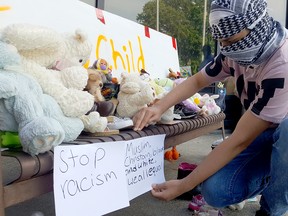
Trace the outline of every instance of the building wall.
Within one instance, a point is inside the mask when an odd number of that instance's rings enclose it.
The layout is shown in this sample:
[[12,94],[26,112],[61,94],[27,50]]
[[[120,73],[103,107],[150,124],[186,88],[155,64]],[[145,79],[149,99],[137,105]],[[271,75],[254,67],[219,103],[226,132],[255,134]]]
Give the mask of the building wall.
[[[97,5],[95,4],[96,1],[98,2],[98,7],[107,11],[121,16],[128,19],[135,21],[137,13],[141,12],[143,5],[149,0],[123,0],[121,1],[117,0],[80,0],[93,6]],[[272,16],[282,24],[285,25],[286,21],[286,8],[287,0],[267,0],[268,4],[268,11],[271,16]],[[132,11],[131,8],[135,8]],[[129,5],[129,7],[126,6]]]
[[287,0],[267,0],[268,4],[268,10],[269,14],[277,20],[283,25],[285,25],[286,19],[286,8]]
[[95,6],[95,2],[97,1],[94,0],[81,0],[81,1],[93,6]]

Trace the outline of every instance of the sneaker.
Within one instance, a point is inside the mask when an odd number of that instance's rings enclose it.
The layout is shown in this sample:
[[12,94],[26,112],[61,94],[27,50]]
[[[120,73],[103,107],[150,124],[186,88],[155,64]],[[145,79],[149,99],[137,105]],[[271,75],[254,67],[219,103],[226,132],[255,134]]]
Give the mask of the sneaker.
[[[184,119],[195,118],[197,116],[197,112],[193,110],[191,110],[187,108],[183,105],[179,104],[176,104],[174,107],[174,113],[176,116],[180,116],[180,119]],[[178,119],[177,117],[176,119]]]
[[107,127],[111,130],[118,130],[131,128],[133,127],[133,123],[132,119],[128,118],[122,118],[114,116],[113,115],[113,120],[110,122],[108,122]]

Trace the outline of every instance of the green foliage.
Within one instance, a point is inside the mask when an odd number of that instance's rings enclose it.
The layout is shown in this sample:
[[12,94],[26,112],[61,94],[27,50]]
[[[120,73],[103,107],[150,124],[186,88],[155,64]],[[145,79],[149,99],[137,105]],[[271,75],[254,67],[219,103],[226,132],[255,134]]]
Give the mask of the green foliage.
[[[202,45],[204,2],[203,0],[159,0],[159,31],[166,34],[176,38],[179,58],[180,64],[181,66],[190,65],[193,73],[197,72],[198,66],[202,60]],[[137,21],[142,24],[151,28],[156,29],[156,25],[157,1],[153,0],[145,4],[143,8],[143,12],[137,15]],[[206,39],[205,43],[211,45],[212,49],[214,48],[214,42],[206,32]],[[206,27],[208,27],[208,23],[207,21]]]

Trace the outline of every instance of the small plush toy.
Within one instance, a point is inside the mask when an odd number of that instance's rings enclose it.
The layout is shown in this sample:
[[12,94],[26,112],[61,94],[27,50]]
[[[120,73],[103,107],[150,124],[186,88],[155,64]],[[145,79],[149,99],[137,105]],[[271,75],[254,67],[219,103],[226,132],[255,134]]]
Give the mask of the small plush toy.
[[[183,104],[187,109],[192,111],[199,112],[201,109],[198,105],[193,98],[189,98],[185,100],[180,103]],[[185,78],[179,78],[174,80],[174,85],[175,87],[187,79]]]
[[115,109],[114,103],[110,101],[106,101],[101,92],[103,85],[101,74],[101,72],[95,69],[89,68],[88,69],[88,81],[86,86],[84,90],[88,91],[88,92],[94,96],[94,104],[92,108],[88,113],[92,111],[96,111],[102,116],[106,117],[110,115],[113,115],[113,113]]
[[1,131],[0,132],[0,147],[7,148],[22,148],[19,136],[17,132]]
[[120,88],[117,99],[118,99],[118,105],[116,109],[116,114],[121,117],[127,117],[132,118],[141,108],[146,107],[155,99],[155,92],[153,88],[146,82],[141,79],[139,74],[137,73],[131,73],[123,72],[121,75]]
[[155,78],[154,80],[156,84],[157,84],[162,87],[167,91],[171,91],[173,89],[174,85],[174,81],[169,78]]
[[180,156],[180,154],[176,148],[176,146],[173,146],[171,150],[167,150],[164,154],[164,159],[171,161],[173,160],[177,160]]
[[101,94],[103,95],[105,100],[107,101],[117,97],[117,96],[119,89],[118,79],[117,78],[112,76],[112,70],[108,63],[105,59],[100,58],[96,60],[90,68],[91,69],[92,69],[99,72],[101,74],[103,86],[101,90]]
[[101,74],[102,73],[97,70],[90,68],[87,69],[88,73],[88,79],[86,87],[84,89],[94,96],[94,101],[96,102],[105,101],[105,99],[101,93],[101,90],[103,86],[103,83]]
[[[105,124],[105,119],[99,118],[97,113],[85,115],[92,107],[94,103],[94,96],[83,90],[87,84],[88,76],[87,70],[82,66],[90,57],[92,46],[85,33],[78,29],[73,33],[60,33],[50,28],[31,24],[24,24],[18,23],[9,25],[2,29],[1,33],[3,41],[13,45],[16,47],[21,57],[21,64],[23,68],[23,73],[28,74],[34,77],[40,85],[44,93],[53,97],[59,105],[65,116],[79,118],[84,122],[84,130],[90,132],[94,132],[105,129],[107,125],[107,119]],[[98,121],[102,123],[103,127],[98,127]]]
[[215,100],[216,104],[220,107],[222,111],[224,111],[226,107],[225,101],[226,93],[226,88],[225,88],[223,83],[221,82],[220,81],[217,85],[218,89],[217,90],[217,94],[220,96],[216,99]]
[[207,114],[205,115],[210,115],[217,114],[221,112],[221,108],[216,104],[215,99],[216,99],[220,96],[218,95],[212,95],[210,96],[205,100],[204,104],[201,109],[201,113],[202,111],[204,115]]
[[[84,126],[81,120],[77,118],[66,117],[55,100],[50,96],[43,93],[41,88],[34,78],[22,72],[21,63],[20,64],[21,59],[15,47],[9,44],[3,43],[0,39],[0,126],[0,130],[2,131],[18,133],[19,139],[24,151],[32,155],[36,155],[47,151],[58,145],[63,141],[71,141],[77,138],[83,129]],[[5,137],[4,144],[8,141]]]
[[172,80],[180,78],[180,74],[181,76],[180,72],[174,72],[171,68],[167,69],[169,70],[168,78],[172,79]]
[[98,70],[100,72],[101,72],[102,79],[103,83],[111,82],[112,80],[112,73],[109,67],[108,63],[105,59],[101,58],[100,58],[96,60],[93,64],[91,68]]
[[145,81],[150,84],[155,91],[156,97],[156,98],[161,97],[161,94],[163,94],[168,91],[163,87],[157,83],[156,84],[155,80],[151,79],[150,75],[146,70],[142,69],[140,71],[140,78],[144,81]]

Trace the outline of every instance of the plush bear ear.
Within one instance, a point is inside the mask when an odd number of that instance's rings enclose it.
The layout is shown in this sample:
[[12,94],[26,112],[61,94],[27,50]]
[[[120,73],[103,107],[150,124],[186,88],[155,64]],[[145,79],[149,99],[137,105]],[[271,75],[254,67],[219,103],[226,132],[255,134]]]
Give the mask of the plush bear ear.
[[122,72],[121,74],[121,78],[124,79],[129,76],[128,72]]
[[88,38],[86,33],[85,33],[80,29],[76,29],[74,38],[79,42],[81,42],[81,43],[86,41],[87,39]]

